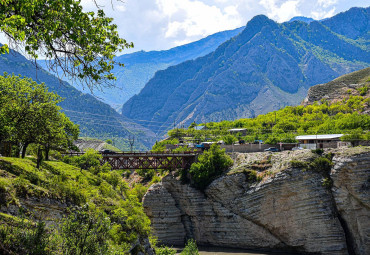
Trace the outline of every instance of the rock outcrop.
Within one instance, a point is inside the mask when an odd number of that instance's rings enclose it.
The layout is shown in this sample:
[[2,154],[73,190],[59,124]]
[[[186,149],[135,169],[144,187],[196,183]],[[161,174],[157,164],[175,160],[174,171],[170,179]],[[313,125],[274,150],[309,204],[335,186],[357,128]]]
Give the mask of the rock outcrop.
[[[203,192],[197,190],[187,184],[183,184],[176,177],[169,175],[164,178],[161,183],[153,185],[146,194],[143,202],[145,210],[152,222],[152,226],[160,241],[169,245],[182,245],[187,238],[195,238],[198,244],[231,247],[295,251],[302,253],[335,254],[370,254],[370,152],[370,148],[335,150],[334,165],[330,174],[332,185],[325,185],[324,178],[319,172],[290,167],[283,163],[283,170],[276,171],[277,160],[272,167],[273,173],[258,183],[251,183],[243,172],[224,176],[217,179]],[[282,157],[289,155],[293,157],[295,153],[285,153]],[[275,153],[274,158],[280,157]]]

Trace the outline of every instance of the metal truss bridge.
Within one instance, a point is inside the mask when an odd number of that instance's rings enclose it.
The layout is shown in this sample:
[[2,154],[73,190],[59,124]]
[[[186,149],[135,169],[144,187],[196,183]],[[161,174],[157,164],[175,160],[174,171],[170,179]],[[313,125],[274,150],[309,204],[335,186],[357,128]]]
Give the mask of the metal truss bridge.
[[[161,153],[159,152],[124,152],[126,153],[102,154],[101,164],[109,163],[114,170],[121,169],[165,169],[169,170],[180,169],[186,169],[190,168],[191,164],[196,161],[197,157],[200,153],[192,152],[181,152],[177,153],[171,152],[172,153],[166,152]],[[63,155],[70,156],[74,156],[81,155],[84,153],[70,153]]]

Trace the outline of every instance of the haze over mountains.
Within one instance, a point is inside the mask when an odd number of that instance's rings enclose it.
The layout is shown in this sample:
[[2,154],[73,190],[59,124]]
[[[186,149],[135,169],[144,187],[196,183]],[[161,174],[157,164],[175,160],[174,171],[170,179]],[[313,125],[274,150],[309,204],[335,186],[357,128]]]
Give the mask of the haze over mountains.
[[157,121],[163,123],[162,127],[150,127],[154,132],[163,133],[172,123],[188,125],[193,121],[198,122],[216,121],[246,117],[251,117],[277,109],[287,105],[299,104],[306,95],[308,88],[313,85],[327,82],[341,75],[370,66],[369,8],[354,8],[322,21],[312,21],[308,23],[299,21],[289,22],[279,24],[262,15],[254,17],[247,25],[243,32],[224,43],[213,52],[195,60],[190,60],[157,72],[140,93],[124,104],[122,112],[126,117],[144,120]]
[[88,94],[83,93],[79,91],[66,82],[61,81],[54,76],[42,69],[37,69],[33,63],[17,52],[12,50],[9,54],[4,54],[0,55],[0,67],[1,73],[6,72],[10,74],[20,75],[28,77],[40,83],[44,82],[49,90],[56,93],[66,100],[59,104],[63,109],[68,117],[75,123],[80,125],[80,136],[89,136],[104,139],[109,138],[115,140],[117,146],[122,149],[128,146],[127,138],[134,133],[137,137],[141,137],[141,141],[136,141],[136,148],[140,148],[144,149],[153,143],[153,136],[150,131],[124,118],[108,105],[98,100],[94,97]]
[[[165,69],[170,66],[178,64],[182,62],[200,57],[214,51],[219,45],[228,40],[242,31],[245,28],[243,27],[232,30],[219,32],[204,38],[198,41],[194,42],[167,50],[159,51],[148,51],[150,52],[141,51],[116,57],[115,60],[119,62],[124,63],[125,67],[120,67],[116,66],[113,71],[117,79],[115,83],[114,82],[115,88],[108,88],[103,91],[94,90],[94,95],[101,99],[106,103],[116,108],[118,108],[123,105],[126,101],[134,95],[137,94],[154,75],[156,71]],[[78,84],[72,84],[78,89],[87,93],[89,93],[88,89],[84,91],[82,86]],[[37,62],[46,69],[46,63],[42,60]],[[62,77],[60,72],[60,77]]]

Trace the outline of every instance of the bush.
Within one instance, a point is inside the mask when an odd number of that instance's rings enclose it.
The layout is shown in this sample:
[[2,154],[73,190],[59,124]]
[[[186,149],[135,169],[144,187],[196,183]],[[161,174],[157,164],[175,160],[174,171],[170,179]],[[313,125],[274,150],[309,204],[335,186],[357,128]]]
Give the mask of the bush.
[[291,166],[294,168],[298,168],[303,169],[307,168],[308,164],[305,162],[300,161],[296,160],[291,160],[293,161],[290,161]]
[[322,149],[315,149],[310,151],[315,154],[316,154],[321,156],[324,152],[324,150]]
[[[36,226],[23,220],[20,224],[15,224],[15,226],[12,226],[4,224],[0,225],[0,243],[2,244],[0,247],[0,254],[23,254],[36,255],[51,254],[52,247],[50,247],[50,243],[49,236],[45,227],[45,223],[39,222]],[[7,251],[12,251],[12,253],[8,253]]]
[[230,134],[227,135],[222,137],[223,140],[225,144],[230,145],[231,145],[238,140],[236,137]]
[[108,254],[108,238],[107,238],[110,228],[110,221],[108,217],[102,213],[98,213],[90,209],[88,205],[87,205],[73,212],[66,218],[61,226],[61,236],[63,241],[62,244],[63,254],[67,255],[100,254]]
[[158,248],[155,248],[155,251],[156,255],[174,255],[176,254],[176,250],[173,249],[166,246],[162,246]]
[[212,144],[209,150],[204,152],[203,154],[199,156],[198,161],[192,164],[189,172],[191,179],[194,183],[196,187],[200,188],[202,190],[206,188],[212,181],[230,167],[232,166],[233,162],[231,158],[227,154],[226,156],[225,150],[221,150],[217,144]]
[[184,255],[199,255],[199,253],[196,243],[193,239],[189,239],[185,247],[181,253],[179,254]]
[[329,176],[331,169],[331,168],[333,164],[328,158],[324,157],[319,157],[314,160],[314,161],[310,163],[310,169],[316,172],[320,173],[324,176]]

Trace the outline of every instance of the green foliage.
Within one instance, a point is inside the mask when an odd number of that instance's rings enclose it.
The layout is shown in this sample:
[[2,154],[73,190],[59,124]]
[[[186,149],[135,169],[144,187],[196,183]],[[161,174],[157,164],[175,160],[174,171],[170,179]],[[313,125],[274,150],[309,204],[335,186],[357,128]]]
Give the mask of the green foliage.
[[0,227],[0,253],[4,254],[8,254],[7,250],[13,252],[9,254],[21,254],[38,255],[51,254],[52,250],[56,249],[52,245],[49,235],[45,227],[45,223],[41,222],[33,224],[23,219],[20,223],[15,222],[11,222],[11,224],[1,224]]
[[153,179],[152,178],[156,175],[156,171],[153,169],[136,169],[136,171],[140,176],[144,178],[144,181],[148,181]]
[[317,157],[319,158],[315,158],[310,164],[310,169],[316,172],[320,173],[324,176],[328,176],[330,173],[331,168],[333,164],[328,158],[324,157]]
[[[116,53],[121,51],[125,48],[133,47],[133,43],[128,43],[123,39],[119,37],[116,24],[112,24],[113,19],[106,17],[103,10],[99,9],[97,13],[91,12],[84,12],[80,1],[76,0],[65,1],[63,0],[44,0],[24,1],[6,0],[0,2],[0,30],[14,43],[20,46],[24,46],[24,51],[29,55],[31,59],[37,59],[40,54],[47,59],[51,69],[55,71],[60,68],[64,71],[65,75],[75,79],[79,79],[92,89],[102,83],[116,79],[112,73],[112,70],[117,63],[113,60]],[[0,46],[0,53],[9,53],[8,45]]]
[[112,145],[113,143],[114,142],[110,139],[107,139],[105,142],[108,144]]
[[365,96],[367,93],[369,89],[369,86],[366,84],[364,85],[363,86],[358,88],[357,90],[361,96]]
[[234,144],[238,139],[234,136],[230,134],[223,136],[222,138],[225,144],[230,145]]
[[226,156],[225,150],[221,150],[217,144],[212,144],[209,150],[204,152],[203,154],[199,156],[198,161],[192,164],[189,172],[192,180],[197,187],[203,190],[217,177],[220,175],[230,167],[232,166],[233,162],[231,158],[227,154]]
[[294,168],[306,169],[308,165],[307,162],[300,161],[296,160],[291,160],[293,161],[290,161],[291,166]]
[[[227,130],[231,128],[245,128],[248,134],[242,138],[247,142],[253,142],[256,140],[262,140],[267,144],[275,144],[280,142],[289,143],[296,143],[295,137],[298,135],[317,134],[351,134],[354,130],[359,129],[358,133],[363,133],[355,139],[367,139],[367,134],[361,130],[370,130],[370,115],[366,114],[360,114],[363,110],[369,107],[370,100],[361,96],[350,96],[342,100],[331,103],[324,101],[320,104],[316,103],[306,106],[288,106],[275,112],[259,115],[254,118],[244,119],[240,119],[233,121],[224,121],[207,123],[207,130],[198,130],[190,129],[180,131],[186,135],[181,138],[185,140],[196,140],[200,142],[208,140],[216,141],[221,140],[228,144],[232,144],[236,140]],[[276,123],[275,120],[275,113],[276,115]]]
[[61,226],[60,234],[62,239],[62,246],[63,254],[72,255],[108,254],[108,241],[107,236],[111,228],[111,223],[109,218],[103,213],[96,212],[87,205],[75,210],[66,218],[64,220]]
[[198,249],[196,243],[193,239],[189,239],[185,247],[181,253],[179,254],[184,255],[199,255]]
[[360,140],[365,140],[366,138],[367,137],[363,135],[363,132],[361,128],[357,128],[359,129],[355,129],[348,132],[349,133],[341,137],[341,140],[344,141],[350,142],[352,146],[357,146]]
[[321,156],[324,152],[324,150],[322,149],[313,149],[315,150],[311,150],[311,152]]
[[35,150],[38,160],[38,166],[41,161],[43,149],[47,160],[50,149],[59,150],[65,150],[69,148],[73,145],[73,141],[78,138],[79,128],[68,119],[64,113],[60,112],[61,108],[57,105],[62,101],[59,96],[47,90],[45,84],[38,84],[31,79],[18,76],[8,75],[5,72],[4,76],[0,76],[0,141],[9,141],[16,145],[22,144],[22,157],[24,157],[28,145],[33,143],[37,145]]
[[[131,190],[118,171],[101,170],[96,173],[90,169],[82,170],[78,167],[55,161],[47,161],[42,163],[39,169],[36,168],[36,163],[28,158],[23,159],[17,158],[1,158],[0,163],[1,174],[0,181],[0,204],[19,204],[20,198],[43,198],[52,199],[69,204],[75,209],[62,221],[62,225],[56,226],[57,232],[47,229],[49,243],[47,245],[48,254],[126,254],[133,249],[141,249],[137,241],[150,236],[150,221],[144,212],[140,202],[148,188],[140,184],[135,185]],[[23,239],[19,239],[13,243],[22,247]],[[11,223],[8,231],[17,231]],[[0,232],[6,228],[1,225]],[[15,241],[20,235],[14,237]],[[27,252],[22,254],[32,254]],[[0,213],[0,221],[2,221]]]
[[156,255],[174,255],[176,254],[176,250],[168,247],[166,246],[162,246],[158,248],[155,248],[155,251]]

